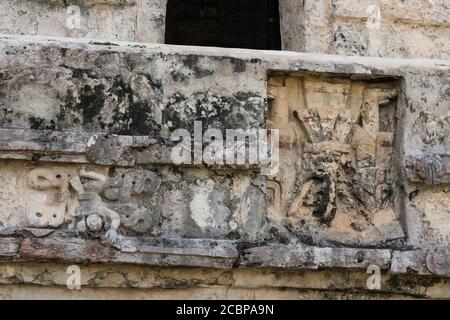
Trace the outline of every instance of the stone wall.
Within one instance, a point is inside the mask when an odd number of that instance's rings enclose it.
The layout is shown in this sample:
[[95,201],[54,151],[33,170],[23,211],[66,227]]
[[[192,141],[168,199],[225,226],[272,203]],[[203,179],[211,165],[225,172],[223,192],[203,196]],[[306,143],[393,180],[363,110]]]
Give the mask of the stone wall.
[[160,267],[156,268],[145,268],[121,265],[90,265],[81,267],[82,290],[66,290],[67,275],[65,271],[70,266],[63,264],[34,263],[32,264],[0,264],[0,298],[7,299],[15,298],[32,299],[156,299],[236,299],[241,300],[262,299],[386,299],[449,298],[448,279],[434,279],[412,275],[407,276],[383,275],[382,280],[383,291],[369,291],[366,286],[367,274],[363,272],[349,271],[337,271],[279,270],[267,268],[259,269],[237,269],[231,270],[179,268]]
[[7,34],[37,35],[42,36],[84,38],[107,40],[116,40],[146,42],[163,43],[164,39],[165,20],[166,0],[75,0],[71,1],[57,0],[1,0],[0,9],[2,16],[0,23],[0,33]]
[[[390,279],[407,279],[412,269],[432,293],[435,284],[448,288],[446,278],[449,274],[448,201],[448,79],[450,67],[449,61],[360,58],[139,44],[100,43],[87,40],[56,40],[19,36],[1,36],[1,111],[0,169],[2,196],[0,208],[0,254],[8,271],[12,262],[51,261],[90,267],[91,263],[151,266],[192,267],[258,272],[256,268],[271,270],[270,274],[283,274],[292,270],[319,270],[363,273],[375,264]],[[279,129],[279,170],[264,174],[262,164],[175,163],[172,156],[178,145],[170,136],[173,131],[181,128],[205,134],[214,128],[225,136],[227,129]],[[410,296],[408,285],[376,294],[361,288],[361,296],[400,294]],[[6,280],[4,290],[20,297],[13,284]],[[244,287],[241,291],[258,298],[258,290]],[[294,297],[318,297],[311,287],[306,294]],[[146,293],[132,292],[123,297],[144,297]]]
[[[307,1],[280,0],[281,28],[284,49],[309,53],[264,51],[164,45],[165,1],[148,0],[0,1],[0,90],[0,298],[179,298],[290,299],[313,298],[347,299],[410,298],[450,298],[450,212],[448,208],[450,176],[450,83],[449,40],[448,5],[443,1]],[[280,157],[275,163],[234,161],[260,139],[280,147],[270,151]],[[81,269],[81,290],[69,290],[66,286],[73,267]],[[381,272],[381,288],[371,291],[366,282],[373,267]],[[70,4],[80,7],[81,28],[72,28],[75,11],[67,11]],[[233,143],[239,137],[245,140],[240,146]]]
[[[379,0],[279,0],[283,50],[353,56],[368,56],[414,58],[450,59],[450,6],[446,0],[413,0],[401,1]],[[164,43],[165,35],[165,21],[167,0],[75,0],[71,1],[55,0],[0,0],[0,8],[3,18],[0,22],[0,33],[98,39],[159,43]],[[78,6],[79,12],[73,9],[72,5]]]
[[450,55],[449,39],[450,19],[450,6],[447,0],[413,0],[401,1],[379,0],[307,0],[303,1],[287,0],[280,0],[284,46],[285,50],[322,53],[329,54],[409,58],[449,59]]

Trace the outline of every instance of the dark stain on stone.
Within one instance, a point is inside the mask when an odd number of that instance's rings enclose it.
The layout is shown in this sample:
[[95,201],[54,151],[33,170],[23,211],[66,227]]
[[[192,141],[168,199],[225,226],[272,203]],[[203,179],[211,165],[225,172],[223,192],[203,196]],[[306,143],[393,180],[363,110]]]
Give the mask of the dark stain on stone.
[[165,288],[169,289],[184,288],[194,288],[199,287],[204,282],[198,279],[183,279],[163,278],[159,278],[159,282],[163,284],[155,286],[155,288]]
[[182,72],[176,71],[172,71],[171,74],[173,80],[177,82],[181,82],[185,81],[187,77]]
[[413,201],[415,197],[419,194],[419,190],[415,190],[411,192],[410,192],[408,196],[409,200],[412,201]]
[[200,56],[191,54],[184,57],[183,58],[183,62],[185,66],[191,69],[195,68],[198,64],[199,57]]
[[33,117],[29,117],[30,128],[35,130],[44,129],[45,125],[45,120],[41,118],[31,116]]
[[420,118],[423,124],[426,124],[427,123],[429,119],[429,115],[426,113],[422,111],[419,114],[419,118]]
[[83,87],[80,93],[80,100],[81,102],[79,106],[82,109],[83,119],[85,123],[92,123],[96,122],[96,117],[101,111],[103,107],[105,102],[104,91],[104,85],[100,84],[91,88],[90,86],[86,85]]
[[422,277],[415,275],[407,276],[399,274],[400,275],[392,275],[387,281],[386,285],[391,288],[395,290],[401,291],[405,291],[405,289],[415,289],[419,287],[423,287],[427,288],[440,283],[443,280],[437,277],[422,276]]
[[63,67],[72,71],[72,77],[78,79],[83,79],[84,75],[85,75],[89,78],[94,79],[98,79],[98,77],[95,71],[91,69],[74,68],[63,64],[64,65],[60,65],[60,67]]
[[358,251],[356,255],[356,258],[358,263],[362,263],[365,259],[366,257],[364,251]]
[[190,69],[194,72],[194,77],[198,79],[201,78],[212,75],[214,72],[213,70],[205,69],[199,66],[199,56],[197,55],[189,54],[191,55],[184,56],[182,61],[185,66]]
[[227,239],[232,240],[236,240],[240,239],[241,236],[240,235],[238,231],[234,230],[230,232],[224,237]]
[[273,235],[273,236],[277,241],[278,242],[282,244],[286,244],[287,245],[291,243],[291,240],[284,234],[279,231],[280,230],[274,227],[272,227],[269,229],[269,233]]
[[89,44],[93,45],[110,46],[119,46],[119,44],[117,44],[110,42],[106,41],[104,42],[94,41],[90,41]]
[[[369,69],[372,75],[384,75],[386,72],[384,70],[373,67],[370,67]],[[388,78],[387,81],[392,81],[392,78]],[[378,83],[380,80],[381,79],[377,79]]]
[[319,219],[323,224],[330,225],[334,217],[336,210],[336,206],[335,202],[331,211],[328,215],[326,213],[328,205],[330,201],[330,193],[332,192],[331,187],[332,185],[330,176],[323,177],[325,178],[320,177],[316,178],[321,182],[321,186],[319,191],[317,192],[316,197],[314,204],[315,209],[313,211],[313,216]]
[[241,73],[246,71],[246,62],[240,59],[232,58],[230,58],[230,62],[233,67],[233,71],[237,73]]
[[134,70],[136,66],[136,62],[132,54],[131,56],[127,55],[126,55],[124,58],[125,64],[127,68],[127,70],[132,71]]
[[[124,81],[120,76],[116,77],[111,92],[119,98],[113,118],[113,123],[123,123],[122,127],[115,129],[113,133],[120,134],[142,134],[154,136],[156,135],[156,131],[160,131],[160,125],[156,123],[152,117],[153,110],[158,107],[157,105],[163,94],[161,81],[154,81],[149,75],[144,75],[147,79],[152,89],[155,93],[155,97],[149,101],[133,101],[133,92],[129,84]],[[125,101],[129,106],[125,113],[118,112],[118,107]]]
[[304,234],[299,234],[298,237],[301,243],[308,245],[313,245],[315,244],[314,237],[313,239],[312,235]]
[[[256,93],[248,92],[240,92],[231,96],[224,96],[217,93],[199,91],[194,93],[188,97],[181,93],[177,93],[168,99],[170,101],[163,109],[163,123],[172,122],[174,128],[184,128],[193,133],[194,121],[203,121],[203,130],[210,128],[225,128],[230,129],[234,128],[247,129],[249,121],[257,122],[257,115],[261,112],[248,101],[252,98],[259,97]],[[183,106],[188,101],[195,101],[194,105],[190,108]],[[183,105],[182,109],[179,105]],[[241,114],[244,112],[248,114]],[[254,113],[250,115],[247,113]]]
[[[247,255],[249,254],[248,250],[255,247],[267,245],[266,241],[252,242],[241,241],[236,244],[236,249],[238,252],[238,256],[236,260],[233,264],[233,268],[238,268],[241,264],[242,260],[245,260]],[[255,262],[251,263],[247,262],[246,265],[248,267],[260,267],[264,264],[261,262]]]

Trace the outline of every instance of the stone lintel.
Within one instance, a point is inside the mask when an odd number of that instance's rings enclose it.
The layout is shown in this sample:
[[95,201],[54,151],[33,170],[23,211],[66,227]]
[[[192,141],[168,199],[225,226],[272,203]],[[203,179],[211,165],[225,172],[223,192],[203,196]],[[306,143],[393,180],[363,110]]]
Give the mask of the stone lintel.
[[386,272],[394,274],[403,274],[414,272],[420,275],[432,275],[446,277],[450,276],[450,253],[447,247],[430,247],[404,251],[384,249],[316,247],[312,246],[271,244],[259,246],[254,243],[225,240],[199,239],[172,239],[150,238],[121,237],[111,246],[105,246],[102,240],[76,238],[61,234],[56,234],[45,238],[26,237],[22,240],[18,238],[0,238],[0,257],[17,257],[14,260],[27,262],[42,261],[72,263],[100,263],[160,266],[200,267],[226,269],[238,267],[245,267],[317,270],[318,269],[349,269],[366,270],[370,266],[374,265]]

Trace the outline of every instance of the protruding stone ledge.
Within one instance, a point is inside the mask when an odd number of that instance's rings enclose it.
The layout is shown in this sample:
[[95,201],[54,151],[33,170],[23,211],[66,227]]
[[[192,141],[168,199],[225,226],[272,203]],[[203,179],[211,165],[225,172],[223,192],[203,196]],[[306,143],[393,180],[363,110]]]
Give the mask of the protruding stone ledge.
[[10,129],[0,128],[0,159],[28,160],[37,160],[63,162],[86,162],[85,154],[87,142],[90,136],[82,133],[42,130],[20,129]]
[[[92,163],[103,165],[116,165],[131,166],[139,162],[139,164],[171,164],[170,155],[170,147],[159,144],[156,140],[148,136],[139,136],[96,134],[62,131],[23,129],[10,129],[0,128],[0,158],[7,159],[34,160],[61,162]],[[152,157],[145,157],[141,155],[145,152],[147,148],[151,148]]]
[[419,248],[415,250],[402,251],[385,249],[343,248],[300,246],[274,245],[254,247],[243,251],[240,262],[240,266],[255,267],[293,268],[308,269],[327,269],[338,268],[361,269],[365,270],[372,265],[378,266],[380,269],[393,274],[405,274],[413,272],[419,275],[429,275],[445,277],[450,277],[450,248],[446,247],[441,247]]
[[115,243],[110,246],[99,239],[84,239],[58,233],[45,237],[28,236],[33,234],[28,231],[20,233],[26,235],[24,239],[7,237],[0,238],[0,260],[5,261],[19,261],[28,262],[39,261],[73,263],[99,263],[139,265],[151,266],[196,267],[219,269],[228,269],[240,267],[251,268],[270,268],[316,270],[323,269],[347,269],[364,270],[373,265],[390,274],[406,274],[413,273],[426,276],[450,277],[450,247],[434,247],[403,251],[385,249],[317,247],[304,245],[289,245],[273,244],[261,245],[230,240],[198,239],[153,238],[119,237]]
[[199,56],[218,60],[229,59],[235,63],[248,63],[261,65],[265,69],[274,71],[278,70],[295,72],[301,70],[315,72],[323,72],[347,74],[354,74],[355,78],[366,75],[368,80],[376,76],[402,76],[406,74],[435,74],[441,72],[448,72],[450,65],[449,60],[427,59],[410,59],[346,56],[320,54],[302,53],[283,51],[278,52],[274,51],[209,47],[164,45],[160,44],[119,41],[94,42],[89,39],[15,35],[0,34],[1,45],[12,49],[17,46],[29,45],[36,49],[40,47],[56,47],[74,50],[81,49],[85,51],[106,53],[111,52],[135,54],[134,53],[144,54],[157,53],[162,56],[169,56],[176,55],[181,57],[186,56],[194,57]]
[[148,136],[137,136],[102,134],[95,134],[76,132],[44,130],[22,129],[12,129],[0,128],[0,158],[4,159],[58,162],[89,163],[104,165],[132,166],[136,164],[171,164],[171,147],[163,144]]
[[[172,147],[169,143],[159,141],[149,136],[140,136],[105,134],[95,134],[63,131],[20,129],[10,129],[0,128],[0,159],[11,160],[21,160],[66,163],[75,163],[130,167],[137,165],[175,165],[171,159]],[[260,164],[245,164],[207,165],[218,169],[258,170]],[[183,166],[195,166],[195,164],[177,164]]]
[[82,263],[120,263],[159,266],[177,266],[223,268],[231,268],[238,257],[238,252],[232,242],[213,240],[196,240],[144,239],[131,238],[119,240],[114,246],[104,246],[100,240],[88,240],[76,238],[51,237],[53,238],[25,238],[19,251],[21,256],[25,260],[52,261]]
[[[114,6],[134,5],[136,4],[136,0],[75,0],[71,1],[71,5],[72,4],[89,6],[103,4]],[[38,0],[39,2],[55,4],[62,6],[67,6],[67,1],[63,0]]]

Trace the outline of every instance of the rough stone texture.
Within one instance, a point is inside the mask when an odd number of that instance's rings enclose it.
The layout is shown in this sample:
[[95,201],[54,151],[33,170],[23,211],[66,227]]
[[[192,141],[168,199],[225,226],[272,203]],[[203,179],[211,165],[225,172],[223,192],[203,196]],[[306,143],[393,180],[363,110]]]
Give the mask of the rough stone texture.
[[[97,167],[88,168],[83,166],[45,164],[37,166],[32,163],[2,161],[0,165],[0,176],[6,180],[11,178],[11,183],[1,185],[3,197],[1,223],[5,227],[17,225],[34,228],[61,228],[68,231],[73,230],[86,231],[86,224],[92,216],[102,219],[107,236],[115,239],[117,231],[124,235],[141,235],[171,237],[227,238],[262,239],[265,225],[264,212],[264,194],[261,189],[253,185],[251,176],[236,173],[230,176],[216,176],[206,170],[191,169],[179,170],[168,169]],[[255,184],[261,178],[253,178]],[[23,196],[24,189],[28,194]]]
[[[414,219],[416,210],[405,210],[403,203],[423,211],[427,209],[415,204],[419,196],[413,190],[406,195],[395,185],[402,185],[403,152],[407,156],[434,151],[445,153],[447,149],[448,97],[442,94],[448,75],[448,64],[443,61],[409,61],[357,59],[353,61],[323,57],[259,54],[257,58],[250,59],[255,53],[235,51],[235,56],[224,56],[228,50],[189,49],[174,55],[172,46],[165,49],[137,47],[133,45],[100,45],[17,38],[5,38],[2,45],[2,87],[6,89],[0,98],[4,116],[1,121],[3,129],[2,158],[67,162],[94,163],[110,167],[86,168],[82,165],[62,165],[58,167],[38,163],[25,165],[2,161],[2,176],[14,182],[4,185],[5,210],[12,206],[17,212],[10,222],[8,216],[1,220],[5,226],[28,223],[30,227],[61,227],[64,223],[69,229],[84,230],[82,218],[98,212],[109,225],[115,216],[133,212],[131,222],[151,207],[155,217],[145,225],[161,224],[150,235],[218,237],[228,236],[246,239],[273,239],[271,223],[264,222],[265,206],[262,202],[265,179],[250,172],[216,175],[213,171],[186,168],[183,173],[164,168],[135,166],[170,164],[170,131],[180,127],[192,129],[194,120],[205,120],[204,128],[263,128],[267,98],[273,99],[268,126],[290,124],[292,130],[281,134],[281,160],[283,165],[278,178],[285,185],[282,206],[295,205],[288,213],[295,223],[287,228],[300,240],[315,243],[340,243],[348,245],[374,245],[405,237],[398,221]],[[305,87],[304,106],[282,91],[296,90],[301,73],[292,78],[273,77],[267,90],[265,80],[266,69],[279,69],[291,74],[299,68],[313,73],[300,83]],[[305,158],[297,183],[292,178],[289,162],[295,165],[296,157]],[[41,203],[28,204],[20,193],[21,187],[43,198]],[[286,226],[277,208],[279,199],[275,199],[273,215],[277,226]],[[414,237],[414,228],[429,228],[424,224],[405,225],[411,232],[410,243],[423,243]],[[327,101],[340,104],[342,110],[327,115]],[[164,217],[158,210],[171,211],[174,203],[181,204],[175,211],[177,217]],[[301,150],[288,150],[296,134]],[[429,235],[437,231],[437,237],[446,237],[446,233],[430,225]],[[118,222],[105,229],[114,238]],[[348,161],[341,157],[333,158],[333,154],[348,154]],[[272,118],[276,108],[282,110],[278,118]],[[287,102],[276,98],[277,94],[286,95]],[[436,103],[422,106],[423,98]],[[269,190],[277,179],[269,177]],[[38,206],[51,210],[43,215]],[[50,57],[59,63],[46,64]],[[37,212],[25,212],[32,206]],[[405,96],[397,99],[400,89]],[[322,157],[331,160],[323,165]],[[348,215],[355,208],[354,217]],[[246,68],[234,69],[241,64]]]
[[[348,55],[390,57],[450,59],[450,6],[446,0],[411,0],[401,1],[379,0],[279,0],[283,50],[302,52]],[[0,0],[0,11],[4,18],[0,22],[0,33],[100,39],[104,41],[117,40],[164,43],[165,23],[167,0],[75,0],[71,1],[55,0]],[[79,5],[81,18],[79,30],[72,28],[73,11],[68,11],[69,5]]]
[[[103,41],[113,40],[136,41],[163,43],[166,5],[166,0],[77,0],[73,1],[55,0],[0,0],[0,10],[2,17],[0,24],[0,33],[9,34],[21,34],[47,36],[99,39]],[[78,6],[79,10],[73,11],[72,5]]]
[[[114,1],[81,0],[70,2],[81,7],[82,29],[77,31],[64,27],[67,1],[35,1],[0,1],[0,33],[42,35],[46,37],[0,35],[0,297],[5,299],[47,297],[74,298],[291,298],[373,299],[384,298],[450,298],[450,229],[449,194],[450,62],[446,60],[327,56],[315,54],[158,45],[164,40],[165,1],[134,0]],[[288,50],[351,55],[448,59],[449,6],[444,1],[295,1],[287,0],[280,3],[283,45]],[[213,128],[225,135],[227,129],[279,129],[280,163],[267,176],[263,164],[230,164],[173,163],[172,155],[179,145],[170,138],[173,131],[181,128],[202,134]],[[82,291],[65,290],[67,265],[78,264],[82,271]],[[376,265],[382,270],[381,290],[373,291],[367,289],[367,269]],[[377,7],[366,8],[371,4],[380,7],[382,24],[376,28]],[[194,121],[203,121],[200,129]]]
[[271,192],[270,214],[280,223],[304,240],[313,243],[327,242],[356,245],[373,245],[404,238],[404,234],[398,218],[401,208],[395,208],[394,199],[399,196],[396,186],[398,182],[395,178],[399,169],[394,159],[399,157],[394,154],[398,131],[395,117],[398,101],[398,84],[384,80],[380,83],[356,81],[346,78],[318,78],[312,75],[298,75],[294,77],[275,76],[269,80],[269,96],[273,98],[268,117],[268,127],[280,130],[280,171],[269,177],[268,187]]
[[4,237],[6,238],[0,238],[0,259],[6,258],[9,257],[14,257],[18,254],[20,246],[20,240],[16,238],[10,238]]
[[[448,96],[442,94],[449,68],[449,62],[326,57],[304,55],[259,53],[250,51],[164,47],[84,43],[20,37],[2,37],[2,93],[0,100],[5,116],[2,120],[1,166],[2,186],[1,221],[5,236],[26,235],[19,251],[22,259],[199,266],[227,268],[240,265],[307,268],[365,268],[373,262],[387,269],[394,249],[408,244],[425,247],[417,252],[427,252],[429,245],[448,245],[448,218],[446,207],[435,208],[441,202],[429,200],[440,196],[442,205],[446,200],[446,165],[431,165],[431,179],[420,159],[447,152]],[[194,120],[206,120],[204,126],[219,128],[280,128],[280,172],[266,177],[257,175],[258,168],[209,168],[202,165],[178,167],[171,163],[168,154],[173,145],[169,138],[171,130],[180,127],[192,129]],[[445,250],[427,254],[425,274],[446,275]],[[177,242],[186,237],[223,242],[224,250],[202,242]],[[265,259],[270,247],[260,246],[261,241],[269,242],[277,249]],[[396,272],[407,272],[407,255],[401,262]],[[366,251],[354,247],[381,246],[385,248]],[[171,238],[162,248],[152,242]],[[276,70],[266,85],[266,71]],[[349,249],[332,249],[333,244],[347,245]],[[411,224],[418,217],[429,222]],[[303,247],[302,243],[330,248]],[[50,56],[59,63],[46,64]],[[274,183],[282,186],[278,193],[273,187]],[[209,93],[201,91],[208,82]],[[423,105],[424,98],[435,103]],[[92,239],[76,238],[78,233]]]
[[368,291],[366,285],[367,273],[352,271],[332,271],[286,270],[282,272],[272,268],[250,269],[246,268],[229,270],[198,268],[144,268],[121,265],[109,266],[92,264],[81,267],[81,282],[82,290],[69,290],[65,287],[67,278],[66,270],[69,265],[41,263],[0,264],[0,298],[5,299],[41,299],[46,298],[73,299],[206,299],[376,299],[449,298],[449,279],[423,277],[415,275],[402,276],[382,274],[381,291]]
[[411,0],[401,1],[379,0],[308,0],[294,3],[289,0],[280,0],[280,7],[282,23],[290,26],[291,31],[286,31],[283,35],[283,47],[288,50],[347,55],[414,58],[429,58],[448,59],[450,55],[449,37],[450,21],[450,6],[447,0]]

